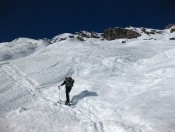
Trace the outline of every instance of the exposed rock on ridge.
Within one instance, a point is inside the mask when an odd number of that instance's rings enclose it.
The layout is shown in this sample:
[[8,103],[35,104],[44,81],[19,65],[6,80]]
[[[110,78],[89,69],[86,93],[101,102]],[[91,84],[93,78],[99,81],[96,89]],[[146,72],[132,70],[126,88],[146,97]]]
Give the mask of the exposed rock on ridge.
[[137,32],[129,29],[125,29],[123,28],[118,27],[113,29],[111,28],[109,28],[105,30],[103,34],[104,38],[108,40],[112,40],[117,39],[126,38],[130,39],[140,37],[138,36],[142,36]]

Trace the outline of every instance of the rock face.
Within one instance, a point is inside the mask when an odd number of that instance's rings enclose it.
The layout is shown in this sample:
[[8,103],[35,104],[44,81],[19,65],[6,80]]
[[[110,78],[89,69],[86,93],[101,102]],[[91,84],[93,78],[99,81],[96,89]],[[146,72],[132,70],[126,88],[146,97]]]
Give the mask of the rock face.
[[125,29],[117,27],[118,28],[113,28],[115,29],[110,28],[106,29],[103,34],[104,38],[108,40],[112,40],[117,39],[126,38],[130,39],[140,37],[138,36],[142,36],[140,34],[134,31],[127,29]]
[[101,38],[101,35],[100,34],[95,32],[91,32],[91,38]]
[[90,33],[86,31],[82,31],[74,33],[80,37],[87,38],[101,38],[101,35],[99,33],[93,32]]
[[175,24],[170,24],[166,26],[165,29],[169,29],[173,27],[174,25],[175,27]]
[[91,37],[89,36],[91,36],[89,32],[83,31],[78,32],[74,33],[80,37],[89,38]]
[[164,28],[166,29],[170,29],[170,33],[171,33],[175,32],[175,24],[170,24]]
[[161,34],[163,32],[161,31],[155,30],[147,31],[146,28],[142,28],[141,31],[148,35],[153,34]]
[[81,41],[85,41],[83,37],[81,36],[77,36],[77,39]]
[[171,33],[175,32],[175,27],[173,29],[172,27],[170,31]]
[[175,40],[175,38],[170,38],[170,40]]

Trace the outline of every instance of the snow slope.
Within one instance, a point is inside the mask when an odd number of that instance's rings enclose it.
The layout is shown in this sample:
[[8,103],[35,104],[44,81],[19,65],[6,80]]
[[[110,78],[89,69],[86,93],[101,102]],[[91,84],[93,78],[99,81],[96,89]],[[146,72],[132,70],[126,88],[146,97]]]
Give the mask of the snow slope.
[[42,48],[47,46],[49,44],[46,41],[42,40],[37,40],[26,38],[18,38],[11,42],[1,43],[0,46],[0,66],[4,64],[5,63],[10,62],[10,60],[12,60],[27,56]]
[[[31,50],[31,45],[27,43],[28,39],[19,42],[26,47],[19,47],[19,51],[27,53],[25,54],[17,52],[18,42],[0,44],[0,57],[3,64],[0,68],[0,130],[3,132],[66,132],[70,131],[75,132],[175,132],[175,81],[175,63],[174,59],[175,55],[175,41],[168,39],[175,34],[163,29],[163,34],[147,35],[143,34],[137,39],[126,40],[124,44],[119,40],[109,41],[90,38],[83,42],[73,39],[68,39],[61,41],[54,41],[54,43],[48,46],[41,44],[42,46],[36,50]],[[57,86],[62,83],[66,76],[72,76],[75,80],[75,84],[70,94],[72,103],[72,107],[68,107],[64,105],[57,104],[56,102],[59,98],[59,91]],[[65,100],[64,86],[62,87],[60,94],[63,101]],[[14,59],[10,60],[3,55],[10,52]],[[146,38],[154,38],[150,40],[143,40]],[[141,30],[135,29],[139,32]]]

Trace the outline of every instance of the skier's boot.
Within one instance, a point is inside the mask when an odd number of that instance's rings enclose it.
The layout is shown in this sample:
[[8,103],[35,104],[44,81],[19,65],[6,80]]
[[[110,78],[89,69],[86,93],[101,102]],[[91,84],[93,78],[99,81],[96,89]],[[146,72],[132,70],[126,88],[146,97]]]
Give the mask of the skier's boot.
[[69,105],[69,102],[67,101],[66,100],[65,105]]

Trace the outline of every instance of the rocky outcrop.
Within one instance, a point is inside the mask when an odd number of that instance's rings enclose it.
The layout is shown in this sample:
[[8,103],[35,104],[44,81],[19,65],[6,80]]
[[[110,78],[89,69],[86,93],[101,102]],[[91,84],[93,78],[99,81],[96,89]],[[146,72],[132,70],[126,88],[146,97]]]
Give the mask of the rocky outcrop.
[[175,38],[170,38],[170,40],[175,40]]
[[138,36],[142,36],[137,32],[132,30],[116,27],[118,28],[113,28],[115,29],[110,28],[106,29],[103,34],[104,38],[108,40],[112,40],[117,39],[126,38],[130,39],[140,37]]
[[82,31],[74,33],[80,37],[87,38],[101,38],[101,35],[99,33],[93,32],[90,33],[85,31]]
[[81,36],[77,36],[77,39],[81,41],[85,41],[83,37]]
[[90,38],[90,33],[85,31],[79,31],[81,32],[76,32],[75,34],[81,37]]
[[175,27],[175,24],[168,24],[165,28],[165,29],[169,29],[173,27]]
[[175,32],[175,24],[170,24],[164,28],[166,29],[170,29],[170,33],[171,33]]
[[153,34],[161,34],[162,32],[163,31],[153,30],[147,31],[146,28],[142,28],[141,31],[148,35]]
[[171,28],[170,33],[171,33],[175,32],[175,27],[173,28]]
[[95,32],[91,32],[91,38],[101,38],[101,35],[100,34]]
[[74,35],[69,35],[69,38],[74,38]]
[[149,35],[149,32],[145,29],[147,28],[142,28],[141,31],[148,35]]

